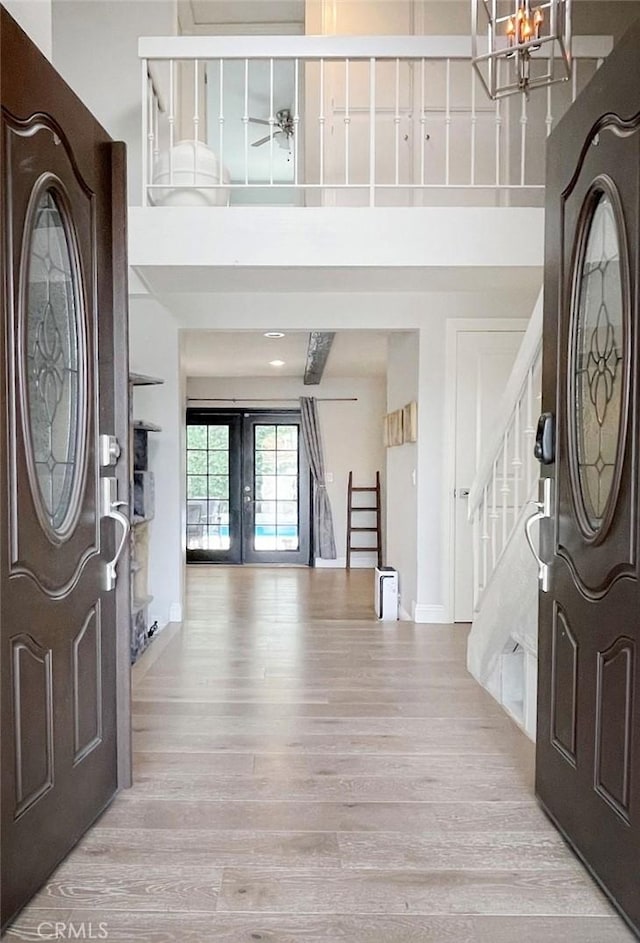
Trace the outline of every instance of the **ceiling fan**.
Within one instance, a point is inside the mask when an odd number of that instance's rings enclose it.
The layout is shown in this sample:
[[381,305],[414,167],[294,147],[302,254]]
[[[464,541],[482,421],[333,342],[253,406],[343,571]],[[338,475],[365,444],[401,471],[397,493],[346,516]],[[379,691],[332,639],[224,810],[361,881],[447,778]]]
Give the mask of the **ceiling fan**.
[[277,111],[274,118],[275,123],[271,124],[269,120],[261,118],[249,117],[249,122],[269,126],[271,129],[270,133],[258,140],[252,143],[252,147],[258,147],[263,145],[273,139],[281,148],[286,150],[290,148],[294,133],[294,118],[289,108],[282,108]]

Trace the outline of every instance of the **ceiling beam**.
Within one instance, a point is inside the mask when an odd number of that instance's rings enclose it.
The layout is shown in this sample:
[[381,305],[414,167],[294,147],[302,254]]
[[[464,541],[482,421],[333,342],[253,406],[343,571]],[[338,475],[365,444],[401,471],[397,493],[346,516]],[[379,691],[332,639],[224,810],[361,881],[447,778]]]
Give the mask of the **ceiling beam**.
[[321,381],[322,377],[330,351],[335,336],[335,332],[322,332],[314,331],[310,333],[309,338],[304,378],[304,385],[318,385]]

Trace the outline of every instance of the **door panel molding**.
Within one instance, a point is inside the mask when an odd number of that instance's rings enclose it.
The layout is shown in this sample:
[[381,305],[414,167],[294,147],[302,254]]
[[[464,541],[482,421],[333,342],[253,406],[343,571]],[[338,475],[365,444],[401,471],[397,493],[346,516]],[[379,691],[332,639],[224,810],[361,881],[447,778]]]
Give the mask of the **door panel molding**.
[[[632,343],[631,299],[629,245],[624,211],[618,188],[610,175],[600,173],[590,183],[582,202],[573,241],[574,253],[571,262],[571,291],[569,303],[569,353],[566,396],[567,408],[568,455],[575,515],[585,541],[596,546],[607,538],[617,508],[629,431],[631,411],[630,407]],[[610,202],[615,223],[620,265],[618,276],[622,308],[622,353],[613,370],[621,369],[620,414],[618,418],[617,438],[611,485],[599,526],[592,526],[587,515],[584,484],[579,473],[577,372],[578,373],[578,336],[584,267],[592,233],[592,226],[603,195]],[[588,391],[594,403],[600,398],[599,393],[602,386],[607,387],[608,376],[612,376],[610,396],[604,405],[602,424],[605,420],[607,408],[612,400],[615,384],[615,372],[611,372],[606,350],[600,351],[601,339],[592,336],[590,358],[599,358],[592,367],[593,380]],[[602,310],[607,311],[605,295],[605,272],[601,272],[601,299],[597,322],[592,334],[597,332]],[[605,345],[610,343],[607,335]]]
[[[54,786],[53,693],[52,651],[39,645],[31,635],[21,634],[12,639],[12,690],[15,755],[15,796],[14,821],[18,819],[41,799]],[[39,699],[40,717],[34,717],[34,699]],[[26,768],[28,761],[32,767],[34,759],[41,767],[41,771]],[[29,697],[29,711],[22,701]]]
[[101,743],[103,734],[102,659],[102,640],[101,605],[100,601],[90,610],[73,642],[73,712],[74,734],[74,765],[78,764]]
[[558,604],[554,602],[554,618],[552,642],[551,697],[551,722],[550,726],[551,742],[567,761],[575,768],[576,764],[578,674],[579,643],[571,629],[567,618],[563,610]]
[[[99,515],[93,512],[91,522],[83,520],[82,511],[89,501],[94,509],[98,508],[98,472],[88,474],[97,446],[97,382],[94,356],[97,352],[96,206],[93,192],[80,172],[68,140],[54,120],[42,114],[23,121],[15,118],[3,107],[5,125],[6,211],[4,223],[7,240],[6,278],[8,303],[9,437],[9,577],[27,577],[50,599],[62,599],[69,595],[79,582],[90,560],[101,553]],[[79,300],[75,320],[79,344],[78,357],[87,364],[80,378],[80,409],[84,412],[77,444],[81,465],[75,474],[71,509],[58,536],[46,523],[35,477],[27,400],[28,386],[25,375],[27,286],[27,265],[35,200],[50,185],[61,200],[68,223],[65,233],[77,280]],[[39,565],[55,545],[68,544],[64,567],[59,563],[55,573]],[[47,171],[38,173],[33,160],[34,135],[46,131],[46,136],[39,144]],[[34,509],[40,524],[41,534],[30,533],[28,540],[24,539],[21,524],[32,515]],[[24,179],[14,182],[11,168],[17,165],[25,168]],[[16,214],[25,214],[21,233],[15,233],[13,221]],[[30,488],[24,489],[23,475],[29,480]]]
[[623,635],[604,651],[597,653],[596,738],[594,781],[596,791],[625,822],[629,824],[629,804],[631,777],[632,706],[634,698],[634,683],[635,642]]
[[626,137],[640,130],[640,111],[628,119],[625,119],[614,113],[608,113],[599,117],[592,125],[585,138],[572,176],[560,196],[565,201],[571,194],[577,184],[581,174],[583,166],[591,148],[597,140],[600,134],[608,130],[621,137]]
[[[634,233],[633,182],[618,172],[632,157],[634,149],[627,135],[599,139],[598,147],[589,146],[583,156],[580,172],[574,176],[560,203],[558,288],[560,328],[557,353],[567,351],[566,375],[559,381],[552,405],[547,392],[547,407],[558,415],[558,463],[568,463],[567,475],[560,476],[557,491],[555,557],[566,562],[576,587],[585,600],[592,602],[603,600],[621,579],[638,580],[638,531],[635,525],[638,515],[638,487],[633,469],[637,467],[638,446],[636,427],[638,413],[637,330],[633,316],[637,274],[633,245]],[[615,465],[615,477],[601,526],[596,529],[588,525],[576,469],[576,404],[573,375],[576,353],[576,318],[577,285],[594,195],[599,189],[612,200],[617,229],[621,265],[622,339],[621,409]]]
[[[18,332],[17,369],[20,398],[27,406],[21,410],[22,430],[31,495],[39,522],[45,534],[54,545],[65,542],[75,530],[82,508],[82,498],[86,483],[87,467],[86,441],[89,422],[87,362],[88,357],[84,281],[75,225],[67,189],[57,175],[48,172],[39,176],[32,188],[27,207],[20,260],[21,282],[19,288],[17,324]],[[74,439],[74,456],[80,456],[75,460],[67,502],[67,508],[58,527],[54,527],[45,510],[43,489],[37,474],[32,410],[33,406],[28,376],[29,292],[30,257],[32,252],[38,207],[43,195],[52,194],[62,222],[73,282],[73,326],[77,363],[75,427],[69,430],[69,437]],[[41,392],[53,424],[57,405],[51,411],[50,394],[52,387],[60,402],[65,391],[59,374],[72,372],[59,363],[63,343],[55,317],[51,317],[47,326],[45,315],[39,325],[36,352],[46,388]],[[74,391],[70,389],[67,394],[71,400]],[[48,300],[45,307],[54,311]]]

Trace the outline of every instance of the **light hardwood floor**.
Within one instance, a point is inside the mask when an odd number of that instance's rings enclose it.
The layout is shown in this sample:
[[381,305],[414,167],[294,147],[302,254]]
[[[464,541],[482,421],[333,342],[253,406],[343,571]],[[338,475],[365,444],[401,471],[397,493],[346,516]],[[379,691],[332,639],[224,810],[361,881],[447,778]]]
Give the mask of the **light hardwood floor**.
[[623,943],[634,938],[537,807],[533,794],[533,747],[465,670],[466,628],[372,621],[372,571],[198,567],[187,571],[188,602],[184,627],[165,630],[134,669],[135,787],[119,796],[9,932],[34,941],[42,921],[70,921],[122,943],[534,943]]

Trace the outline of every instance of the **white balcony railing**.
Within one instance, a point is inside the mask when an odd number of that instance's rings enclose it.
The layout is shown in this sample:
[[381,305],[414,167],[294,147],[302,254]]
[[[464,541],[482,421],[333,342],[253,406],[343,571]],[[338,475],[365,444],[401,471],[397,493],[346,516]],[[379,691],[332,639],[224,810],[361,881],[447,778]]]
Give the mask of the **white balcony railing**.
[[142,38],[138,44],[142,68],[142,162],[143,204],[253,202],[316,205],[416,205],[474,203],[478,205],[542,205],[545,138],[612,47],[608,37],[581,37],[575,40],[573,81],[494,103],[484,93],[470,64],[470,40],[466,37],[376,37],[248,36]]
[[483,596],[497,569],[516,528],[523,526],[522,519],[526,505],[532,500],[537,500],[539,465],[533,454],[536,427],[541,405],[542,327],[542,291],[533,312],[496,417],[494,438],[485,444],[469,497],[469,518],[473,526],[474,568],[474,612],[479,611]]

